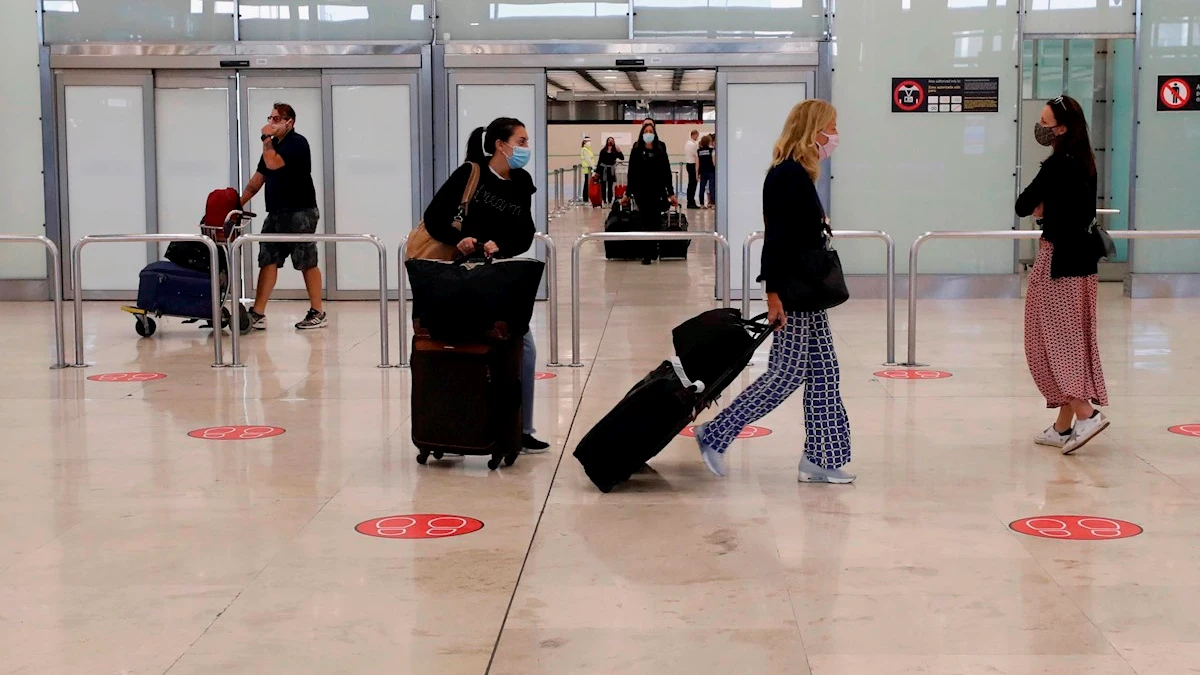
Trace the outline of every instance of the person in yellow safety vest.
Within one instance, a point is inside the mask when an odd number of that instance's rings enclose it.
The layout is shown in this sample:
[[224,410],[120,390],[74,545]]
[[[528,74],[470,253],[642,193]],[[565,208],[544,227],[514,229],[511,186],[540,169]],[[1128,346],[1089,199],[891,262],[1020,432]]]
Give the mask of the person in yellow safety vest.
[[581,200],[586,202],[589,197],[589,187],[591,174],[596,164],[595,159],[595,154],[591,147],[591,141],[590,136],[585,135],[582,140],[580,155],[580,164],[582,168],[582,193]]

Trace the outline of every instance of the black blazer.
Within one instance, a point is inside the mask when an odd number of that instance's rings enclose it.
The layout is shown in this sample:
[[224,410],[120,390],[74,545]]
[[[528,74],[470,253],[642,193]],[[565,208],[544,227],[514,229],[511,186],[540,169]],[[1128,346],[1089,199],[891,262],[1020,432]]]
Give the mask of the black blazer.
[[[764,181],[762,197],[765,234],[761,257],[761,271],[757,281],[765,282],[767,293],[777,293],[787,287],[789,281],[794,278],[806,280],[809,276],[796,265],[796,254],[805,251],[819,250],[825,246],[825,236],[829,229],[815,183],[801,164],[788,158],[769,170]],[[785,310],[792,311],[785,302]]]
[[666,145],[657,139],[649,151],[642,142],[637,143],[631,151],[629,157],[627,191],[638,204],[638,208],[644,211],[656,210],[661,213],[665,208],[668,198],[674,195],[673,176]]
[[1098,274],[1098,260],[1104,255],[1103,244],[1090,228],[1096,218],[1097,188],[1097,176],[1091,175],[1085,162],[1070,155],[1056,153],[1045,161],[1036,177],[1017,199],[1015,210],[1019,217],[1029,216],[1039,204],[1043,205],[1042,226],[1042,238],[1054,245],[1051,261],[1051,278],[1082,277]]

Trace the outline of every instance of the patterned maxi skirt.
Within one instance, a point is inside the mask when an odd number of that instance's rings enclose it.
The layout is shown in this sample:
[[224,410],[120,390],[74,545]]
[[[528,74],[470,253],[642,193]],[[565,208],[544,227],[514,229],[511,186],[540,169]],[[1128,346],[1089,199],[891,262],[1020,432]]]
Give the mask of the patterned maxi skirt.
[[1108,406],[1108,400],[1098,347],[1096,306],[1098,279],[1097,275],[1054,279],[1050,275],[1053,244],[1042,240],[1030,275],[1025,308],[1025,350],[1029,368],[1039,390],[1046,400],[1048,408],[1060,408],[1073,399],[1085,400],[1100,406]]

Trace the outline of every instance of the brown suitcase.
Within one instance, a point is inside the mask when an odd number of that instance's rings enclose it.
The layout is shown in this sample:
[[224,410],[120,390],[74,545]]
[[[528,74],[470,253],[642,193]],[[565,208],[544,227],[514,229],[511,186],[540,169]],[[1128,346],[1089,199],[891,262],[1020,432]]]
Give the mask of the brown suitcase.
[[431,454],[438,461],[446,454],[490,456],[489,469],[496,470],[502,461],[507,467],[514,463],[522,448],[521,395],[520,377],[522,354],[521,339],[508,339],[469,344],[453,344],[437,341],[419,333],[414,339],[411,357],[412,389],[412,439],[419,451],[417,462],[424,465]]

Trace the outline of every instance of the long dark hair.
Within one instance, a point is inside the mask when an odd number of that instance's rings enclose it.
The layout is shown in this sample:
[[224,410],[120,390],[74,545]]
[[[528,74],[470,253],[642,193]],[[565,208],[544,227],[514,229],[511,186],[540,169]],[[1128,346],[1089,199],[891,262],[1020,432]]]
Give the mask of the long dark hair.
[[476,128],[469,137],[466,149],[466,160],[481,165],[487,164],[491,156],[496,153],[496,142],[506,142],[513,136],[517,129],[525,126],[522,122],[514,118],[506,117],[500,117],[492,121],[486,128],[482,127]]
[[606,150],[611,147],[615,151],[617,148],[614,137],[608,137],[606,141],[605,148]]
[[1062,95],[1047,102],[1058,125],[1066,127],[1066,132],[1056,137],[1053,145],[1055,154],[1067,155],[1083,161],[1087,167],[1090,175],[1095,177],[1097,169],[1086,118],[1079,102],[1070,96]]

